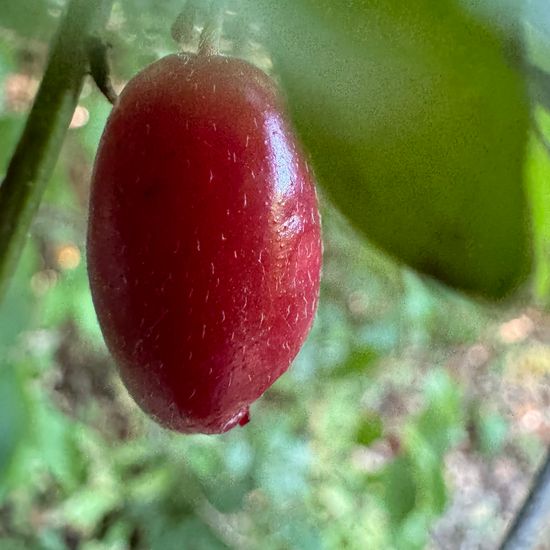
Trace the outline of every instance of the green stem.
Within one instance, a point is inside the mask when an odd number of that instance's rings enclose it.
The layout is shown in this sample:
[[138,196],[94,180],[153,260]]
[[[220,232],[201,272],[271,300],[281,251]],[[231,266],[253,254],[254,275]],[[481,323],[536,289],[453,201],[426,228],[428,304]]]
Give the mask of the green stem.
[[109,16],[113,0],[71,0],[52,47],[47,67],[38,92],[15,152],[8,166],[5,178],[0,187],[0,303],[4,296],[21,254],[33,218],[38,208],[45,188],[54,168],[79,97],[88,66],[86,47],[90,35],[104,26]]

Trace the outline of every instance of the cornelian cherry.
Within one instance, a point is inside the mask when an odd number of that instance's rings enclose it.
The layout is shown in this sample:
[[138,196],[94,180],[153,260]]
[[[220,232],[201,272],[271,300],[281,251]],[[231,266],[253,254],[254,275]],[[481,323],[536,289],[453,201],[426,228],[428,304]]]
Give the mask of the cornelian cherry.
[[164,426],[182,432],[220,433],[248,421],[249,405],[266,391],[288,368],[310,330],[318,299],[322,250],[318,207],[312,174],[291,129],[275,85],[265,73],[241,60],[215,55],[176,54],[164,58],[147,67],[127,84],[111,114],[99,146],[93,175],[88,234],[88,268],[93,299],[105,341],[118,366],[125,385],[142,409]]

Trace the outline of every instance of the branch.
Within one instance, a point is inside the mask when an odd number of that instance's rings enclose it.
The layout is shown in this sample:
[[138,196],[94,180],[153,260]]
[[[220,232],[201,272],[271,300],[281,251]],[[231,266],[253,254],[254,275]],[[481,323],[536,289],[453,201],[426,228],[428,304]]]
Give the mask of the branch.
[[509,530],[501,546],[501,550],[530,550],[534,549],[541,538],[542,532],[550,523],[550,452],[549,452],[542,467],[534,480],[533,485],[528,496],[515,520]]
[[104,26],[109,16],[113,0],[71,0],[52,47],[47,67],[38,92],[15,152],[8,166],[5,178],[0,187],[0,303],[4,297],[10,280],[16,268],[28,231],[56,162],[79,97],[84,78],[88,71],[86,47],[87,40],[94,31]]
[[113,87],[110,77],[110,70],[108,56],[107,54],[110,44],[106,44],[99,36],[94,35],[89,37],[87,44],[87,50],[90,73],[98,88],[110,103],[113,105],[117,102],[117,94]]
[[219,54],[220,44],[225,8],[225,0],[212,0],[209,12],[199,40],[198,55],[206,56],[217,55]]
[[198,9],[197,0],[187,0],[184,7],[178,16],[171,28],[171,33],[173,40],[182,46],[192,41],[193,37],[193,31]]

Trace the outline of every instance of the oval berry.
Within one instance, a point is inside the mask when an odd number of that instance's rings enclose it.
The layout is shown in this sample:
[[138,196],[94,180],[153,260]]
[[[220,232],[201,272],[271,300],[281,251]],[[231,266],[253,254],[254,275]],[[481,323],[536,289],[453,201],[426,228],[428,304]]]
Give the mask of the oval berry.
[[307,164],[290,127],[275,86],[266,74],[244,61],[227,57],[180,54],[166,57],[147,67],[128,83],[112,111],[100,143],[93,175],[88,233],[88,268],[93,300],[107,346],[114,357],[125,385],[143,410],[166,427],[183,432],[219,433],[248,421],[248,408],[288,367],[304,342],[312,323],[318,299],[321,262],[320,222],[314,183]]

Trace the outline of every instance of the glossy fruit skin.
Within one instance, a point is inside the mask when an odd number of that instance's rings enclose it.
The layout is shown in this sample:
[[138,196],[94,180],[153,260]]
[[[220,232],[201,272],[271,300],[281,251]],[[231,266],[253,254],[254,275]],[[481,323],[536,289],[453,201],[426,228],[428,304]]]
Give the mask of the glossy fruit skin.
[[248,421],[248,407],[288,369],[310,330],[318,300],[322,254],[320,221],[313,177],[291,129],[276,88],[268,75],[244,61],[220,56],[180,54],[165,57],[143,70],[127,84],[112,112],[102,136],[93,173],[88,232],[88,268],[93,300],[105,341],[116,362],[125,385],[142,409],[165,427],[185,433],[221,433]]

